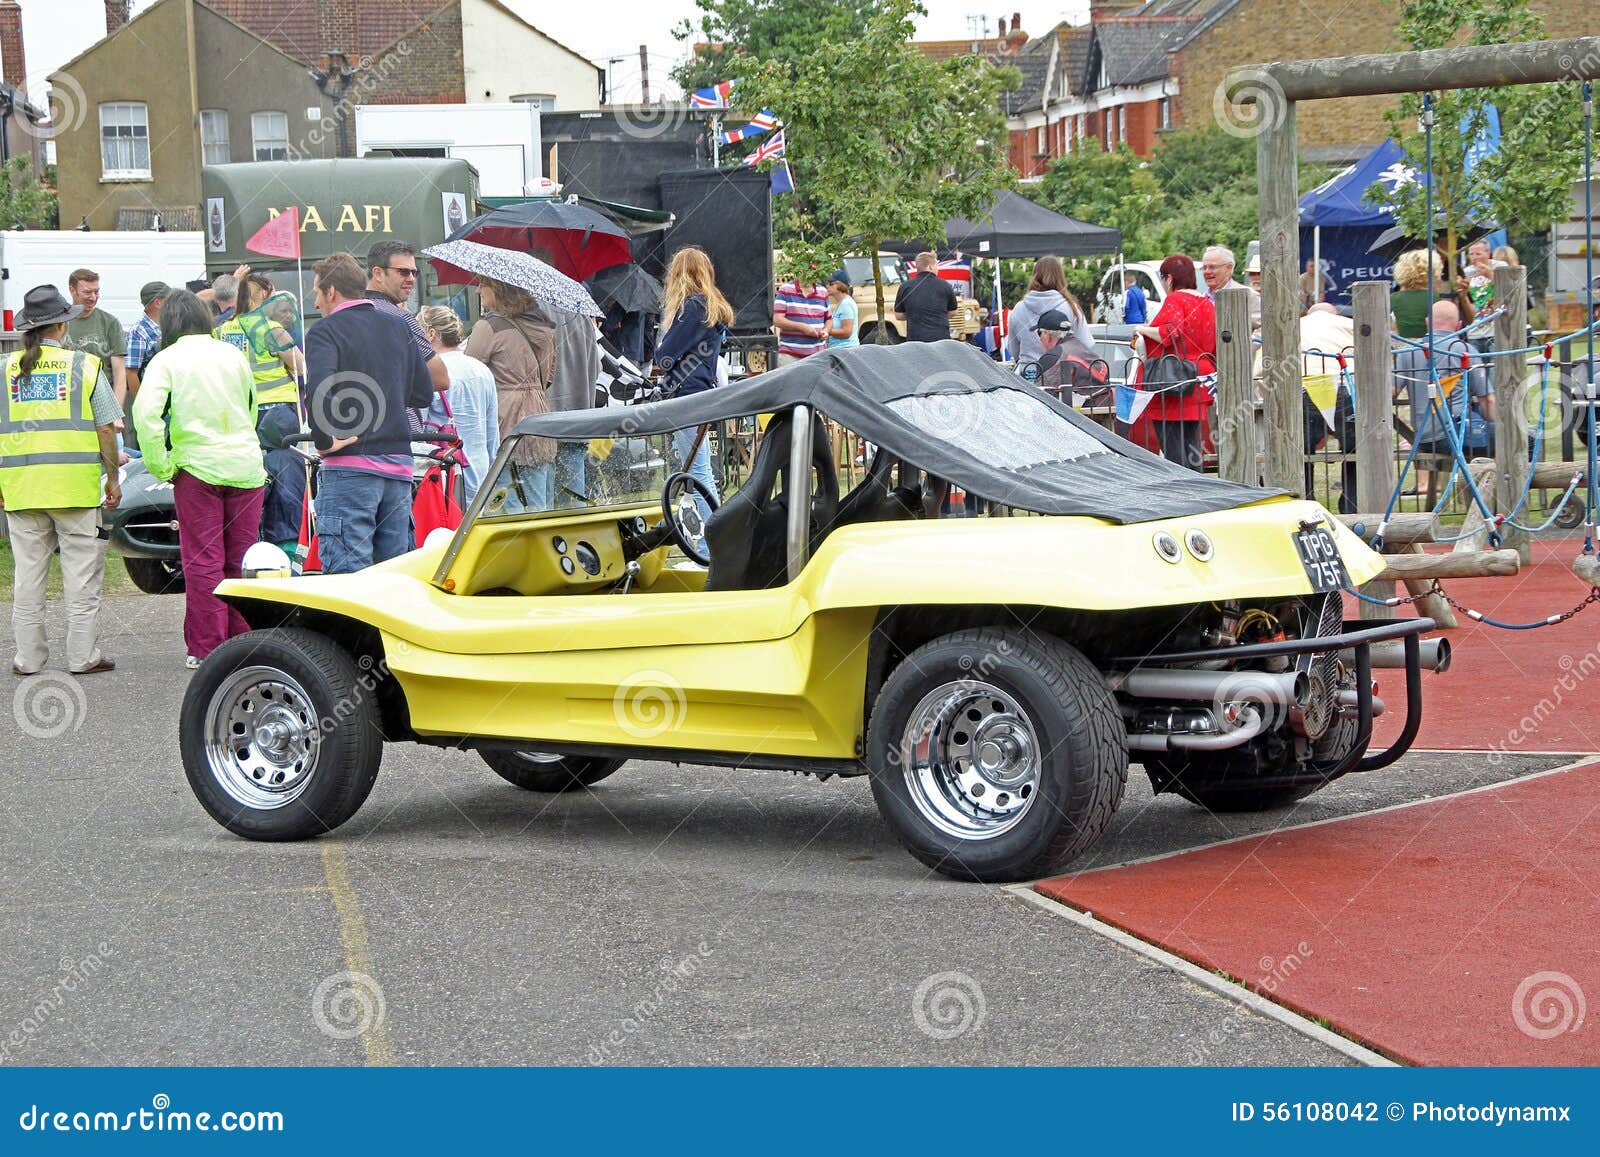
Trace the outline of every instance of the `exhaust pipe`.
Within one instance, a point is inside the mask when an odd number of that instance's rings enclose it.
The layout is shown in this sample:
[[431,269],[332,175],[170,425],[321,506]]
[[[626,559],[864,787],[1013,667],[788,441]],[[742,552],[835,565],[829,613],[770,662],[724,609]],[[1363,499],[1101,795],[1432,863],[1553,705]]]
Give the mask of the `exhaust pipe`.
[[[1357,690],[1352,688],[1338,690],[1336,703],[1341,715],[1347,717],[1356,717],[1359,712],[1359,703]],[[1373,694],[1371,701],[1371,710],[1373,718],[1381,717],[1386,712],[1386,705],[1382,699]]]
[[1212,751],[1225,750],[1240,746],[1262,734],[1267,729],[1267,719],[1261,711],[1252,707],[1245,709],[1240,722],[1224,731],[1202,734],[1178,733],[1135,733],[1126,735],[1126,744],[1129,751],[1165,752],[1172,751]]
[[1304,702],[1309,693],[1309,680],[1304,672],[1228,671],[1167,668],[1139,668],[1113,677],[1110,682],[1113,690],[1119,690],[1135,698],[1171,700],[1199,700],[1217,703],[1238,701],[1286,706],[1293,706]]
[[[1447,638],[1438,636],[1419,640],[1419,661],[1421,670],[1437,673],[1444,673],[1449,670],[1451,662],[1451,646]],[[1404,643],[1400,639],[1369,644],[1370,661],[1373,669],[1401,669],[1405,668]],[[1340,659],[1348,667],[1354,667],[1356,661],[1354,648],[1340,652]]]

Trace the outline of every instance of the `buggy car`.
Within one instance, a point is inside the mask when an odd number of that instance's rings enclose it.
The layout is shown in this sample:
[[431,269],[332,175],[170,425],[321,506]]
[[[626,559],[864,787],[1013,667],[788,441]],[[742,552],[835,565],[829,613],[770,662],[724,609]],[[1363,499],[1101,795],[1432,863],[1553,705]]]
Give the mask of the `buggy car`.
[[[1407,749],[1421,718],[1421,669],[1449,661],[1446,643],[1418,640],[1432,621],[1345,622],[1341,591],[1378,575],[1383,561],[1315,502],[1197,475],[1122,441],[961,343],[832,350],[733,386],[651,404],[538,415],[516,426],[453,537],[350,576],[230,580],[217,591],[255,627],[206,658],[185,696],[180,731],[185,772],[202,805],[229,830],[254,839],[288,840],[326,833],[354,815],[372,787],[386,742],[473,749],[507,782],[539,793],[588,789],[631,761],[654,760],[868,777],[881,813],[911,853],[941,873],[984,881],[1032,877],[1058,869],[1097,841],[1122,798],[1130,759],[1142,762],[1155,787],[1217,810],[1281,806],[1346,774],[1382,768]],[[704,519],[714,496],[634,455],[612,472],[607,446],[752,416],[769,415],[746,483]],[[537,438],[591,445],[590,491],[541,503]],[[1393,747],[1371,753],[1375,667],[1406,668],[1406,725]],[[877,448],[864,477],[843,488],[825,416]],[[988,500],[989,517],[939,517],[952,484]]]

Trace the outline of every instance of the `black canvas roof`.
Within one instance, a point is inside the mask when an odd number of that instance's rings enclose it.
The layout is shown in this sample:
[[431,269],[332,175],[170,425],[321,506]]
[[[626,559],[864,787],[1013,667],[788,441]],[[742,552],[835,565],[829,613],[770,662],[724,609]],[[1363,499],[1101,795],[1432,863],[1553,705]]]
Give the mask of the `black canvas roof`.
[[997,364],[972,346],[952,341],[828,350],[736,385],[645,405],[548,413],[524,419],[512,433],[575,441],[659,434],[716,421],[808,405],[899,458],[990,501],[1044,514],[1091,516],[1122,524],[1233,508],[1281,494],[1197,474],[1122,440]]

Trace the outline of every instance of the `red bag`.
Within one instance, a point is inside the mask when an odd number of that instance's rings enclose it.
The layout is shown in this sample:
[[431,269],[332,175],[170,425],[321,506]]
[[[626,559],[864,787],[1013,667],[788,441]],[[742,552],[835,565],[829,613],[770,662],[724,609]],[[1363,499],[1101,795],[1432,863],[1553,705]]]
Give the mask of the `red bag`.
[[447,471],[441,465],[429,466],[419,484],[413,502],[413,518],[416,546],[422,546],[428,534],[440,527],[453,531],[459,527],[463,519],[463,512],[454,494],[454,471]]

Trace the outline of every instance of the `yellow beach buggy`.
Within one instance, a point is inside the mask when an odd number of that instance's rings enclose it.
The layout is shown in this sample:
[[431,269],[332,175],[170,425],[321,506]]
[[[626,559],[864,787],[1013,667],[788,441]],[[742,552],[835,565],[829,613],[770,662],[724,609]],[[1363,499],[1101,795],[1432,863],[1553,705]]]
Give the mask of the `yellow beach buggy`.
[[[684,398],[532,417],[511,432],[454,537],[351,576],[234,579],[218,590],[256,629],[216,650],[194,675],[179,729],[186,774],[202,805],[230,831],[262,841],[308,838],[343,824],[369,795],[386,742],[470,749],[514,786],[539,793],[589,789],[633,760],[790,769],[826,777],[867,775],[882,814],[912,855],[950,876],[997,882],[1058,870],[1099,838],[1123,795],[1129,760],[1141,761],[1155,786],[1211,809],[1255,810],[1284,805],[1348,773],[1385,767],[1408,748],[1421,716],[1420,670],[1447,665],[1447,644],[1419,638],[1432,621],[1345,622],[1341,591],[1379,573],[1382,561],[1318,504],[1194,474],[1118,439],[961,342],[830,351],[739,384]],[[767,415],[745,484],[718,506],[687,474],[673,471],[672,432],[703,427],[755,430],[754,415]],[[1369,755],[1376,667],[1406,669],[1407,725],[1392,748]],[[538,439],[589,446],[588,477],[549,496]],[[869,443],[871,459],[858,483],[843,488],[827,419]],[[986,501],[987,517],[943,515],[952,484]]]

